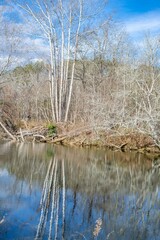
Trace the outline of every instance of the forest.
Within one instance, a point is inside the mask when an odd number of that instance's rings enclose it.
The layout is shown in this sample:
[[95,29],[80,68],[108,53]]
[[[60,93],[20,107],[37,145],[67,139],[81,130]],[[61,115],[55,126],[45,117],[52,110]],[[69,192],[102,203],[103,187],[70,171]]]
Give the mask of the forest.
[[[20,129],[30,125],[37,126],[62,126],[72,125],[72,130],[80,128],[88,129],[88,126],[96,131],[109,131],[114,129],[114,134],[139,133],[152,138],[151,144],[155,144],[159,149],[160,143],[160,121],[160,77],[159,56],[160,44],[159,37],[154,37],[148,32],[144,35],[143,42],[134,42],[131,38],[122,24],[114,19],[114,14],[108,11],[106,1],[99,1],[93,0],[90,4],[82,0],[77,1],[73,0],[64,1],[60,0],[54,1],[45,0],[27,1],[17,1],[7,6],[10,11],[16,11],[17,16],[14,21],[8,21],[8,14],[6,17],[6,6],[1,5],[0,30],[2,36],[0,42],[0,123],[12,134]],[[24,34],[31,42],[43,42],[43,54],[34,49],[34,44],[32,50],[23,41]],[[18,61],[19,57],[24,59],[23,64]],[[22,22],[27,22],[27,29]],[[21,129],[21,138],[23,139],[23,132]]]

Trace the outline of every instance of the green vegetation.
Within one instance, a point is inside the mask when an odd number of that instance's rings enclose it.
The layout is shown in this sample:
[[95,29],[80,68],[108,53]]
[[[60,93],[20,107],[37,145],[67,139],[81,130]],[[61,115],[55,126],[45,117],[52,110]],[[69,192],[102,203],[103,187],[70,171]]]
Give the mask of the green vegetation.
[[47,127],[49,134],[49,136],[52,136],[56,134],[57,133],[57,129],[56,125],[55,125],[51,123],[47,126]]

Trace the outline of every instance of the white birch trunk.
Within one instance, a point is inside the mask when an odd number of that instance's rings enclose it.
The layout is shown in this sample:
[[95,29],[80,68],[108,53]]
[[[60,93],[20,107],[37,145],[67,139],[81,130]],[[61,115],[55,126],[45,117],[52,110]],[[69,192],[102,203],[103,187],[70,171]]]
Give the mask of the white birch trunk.
[[54,106],[54,66],[53,62],[54,62],[53,58],[54,60],[53,55],[53,45],[52,41],[51,36],[49,37],[50,51],[51,64],[50,75],[50,99],[51,103],[52,115],[52,121],[55,121],[55,117]]
[[62,17],[61,22],[61,63],[60,78],[59,94],[59,121],[63,120],[61,119],[62,115],[62,87],[64,75],[64,36],[65,38],[64,33],[64,19],[63,10],[62,1],[60,1],[61,15],[61,19]]
[[79,33],[81,25],[82,17],[83,1],[81,0],[79,2],[80,6],[79,15],[79,20],[77,29],[76,33],[75,48],[73,62],[72,68],[71,79],[69,89],[69,94],[67,104],[65,116],[65,123],[68,120],[69,106],[70,108],[71,98],[73,86],[74,77],[75,69],[75,65],[77,54],[78,43],[79,37]]
[[67,94],[67,90],[68,80],[68,74],[70,59],[70,47],[71,33],[72,17],[72,12],[70,7],[69,25],[68,32],[68,37],[67,42],[68,40],[67,51],[67,57],[66,68],[65,75],[64,90],[64,94],[68,95]]

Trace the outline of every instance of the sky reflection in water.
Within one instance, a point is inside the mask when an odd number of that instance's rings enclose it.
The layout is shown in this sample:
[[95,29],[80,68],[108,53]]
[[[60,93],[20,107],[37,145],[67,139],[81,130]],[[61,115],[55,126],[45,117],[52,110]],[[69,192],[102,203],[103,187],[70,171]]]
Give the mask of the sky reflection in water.
[[[24,144],[2,143],[0,146],[0,223],[0,239],[35,239],[37,232],[37,228],[40,223],[41,212],[40,203],[44,181],[47,174],[47,169],[54,164],[57,164],[57,176],[55,183],[57,187],[55,191],[55,198],[60,200],[55,201],[55,207],[58,211],[54,210],[53,221],[51,233],[53,240],[56,234],[56,220],[57,222],[57,239],[62,239],[62,235],[66,240],[79,239],[127,239],[160,239],[160,212],[159,169],[155,167],[157,161],[150,157],[135,153],[129,153],[113,152],[104,150],[71,148],[41,144]],[[52,213],[52,203],[53,181],[51,191],[47,196],[46,201],[47,210],[46,215],[46,223],[41,222],[42,231],[39,231],[38,239],[48,239],[50,228],[50,221]],[[65,219],[63,219],[63,181],[62,176],[64,162],[65,180]],[[50,174],[47,181],[55,176],[55,169],[52,175]],[[94,236],[97,230],[98,236]],[[98,221],[96,229],[96,220]],[[100,224],[98,230],[98,223]]]

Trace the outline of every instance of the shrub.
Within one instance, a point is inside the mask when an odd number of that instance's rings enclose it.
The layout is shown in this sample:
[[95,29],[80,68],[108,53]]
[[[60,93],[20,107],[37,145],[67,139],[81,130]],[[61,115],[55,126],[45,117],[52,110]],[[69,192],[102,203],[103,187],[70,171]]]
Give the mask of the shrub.
[[56,125],[52,124],[50,124],[46,127],[48,128],[49,136],[51,136],[57,133],[57,129]]

